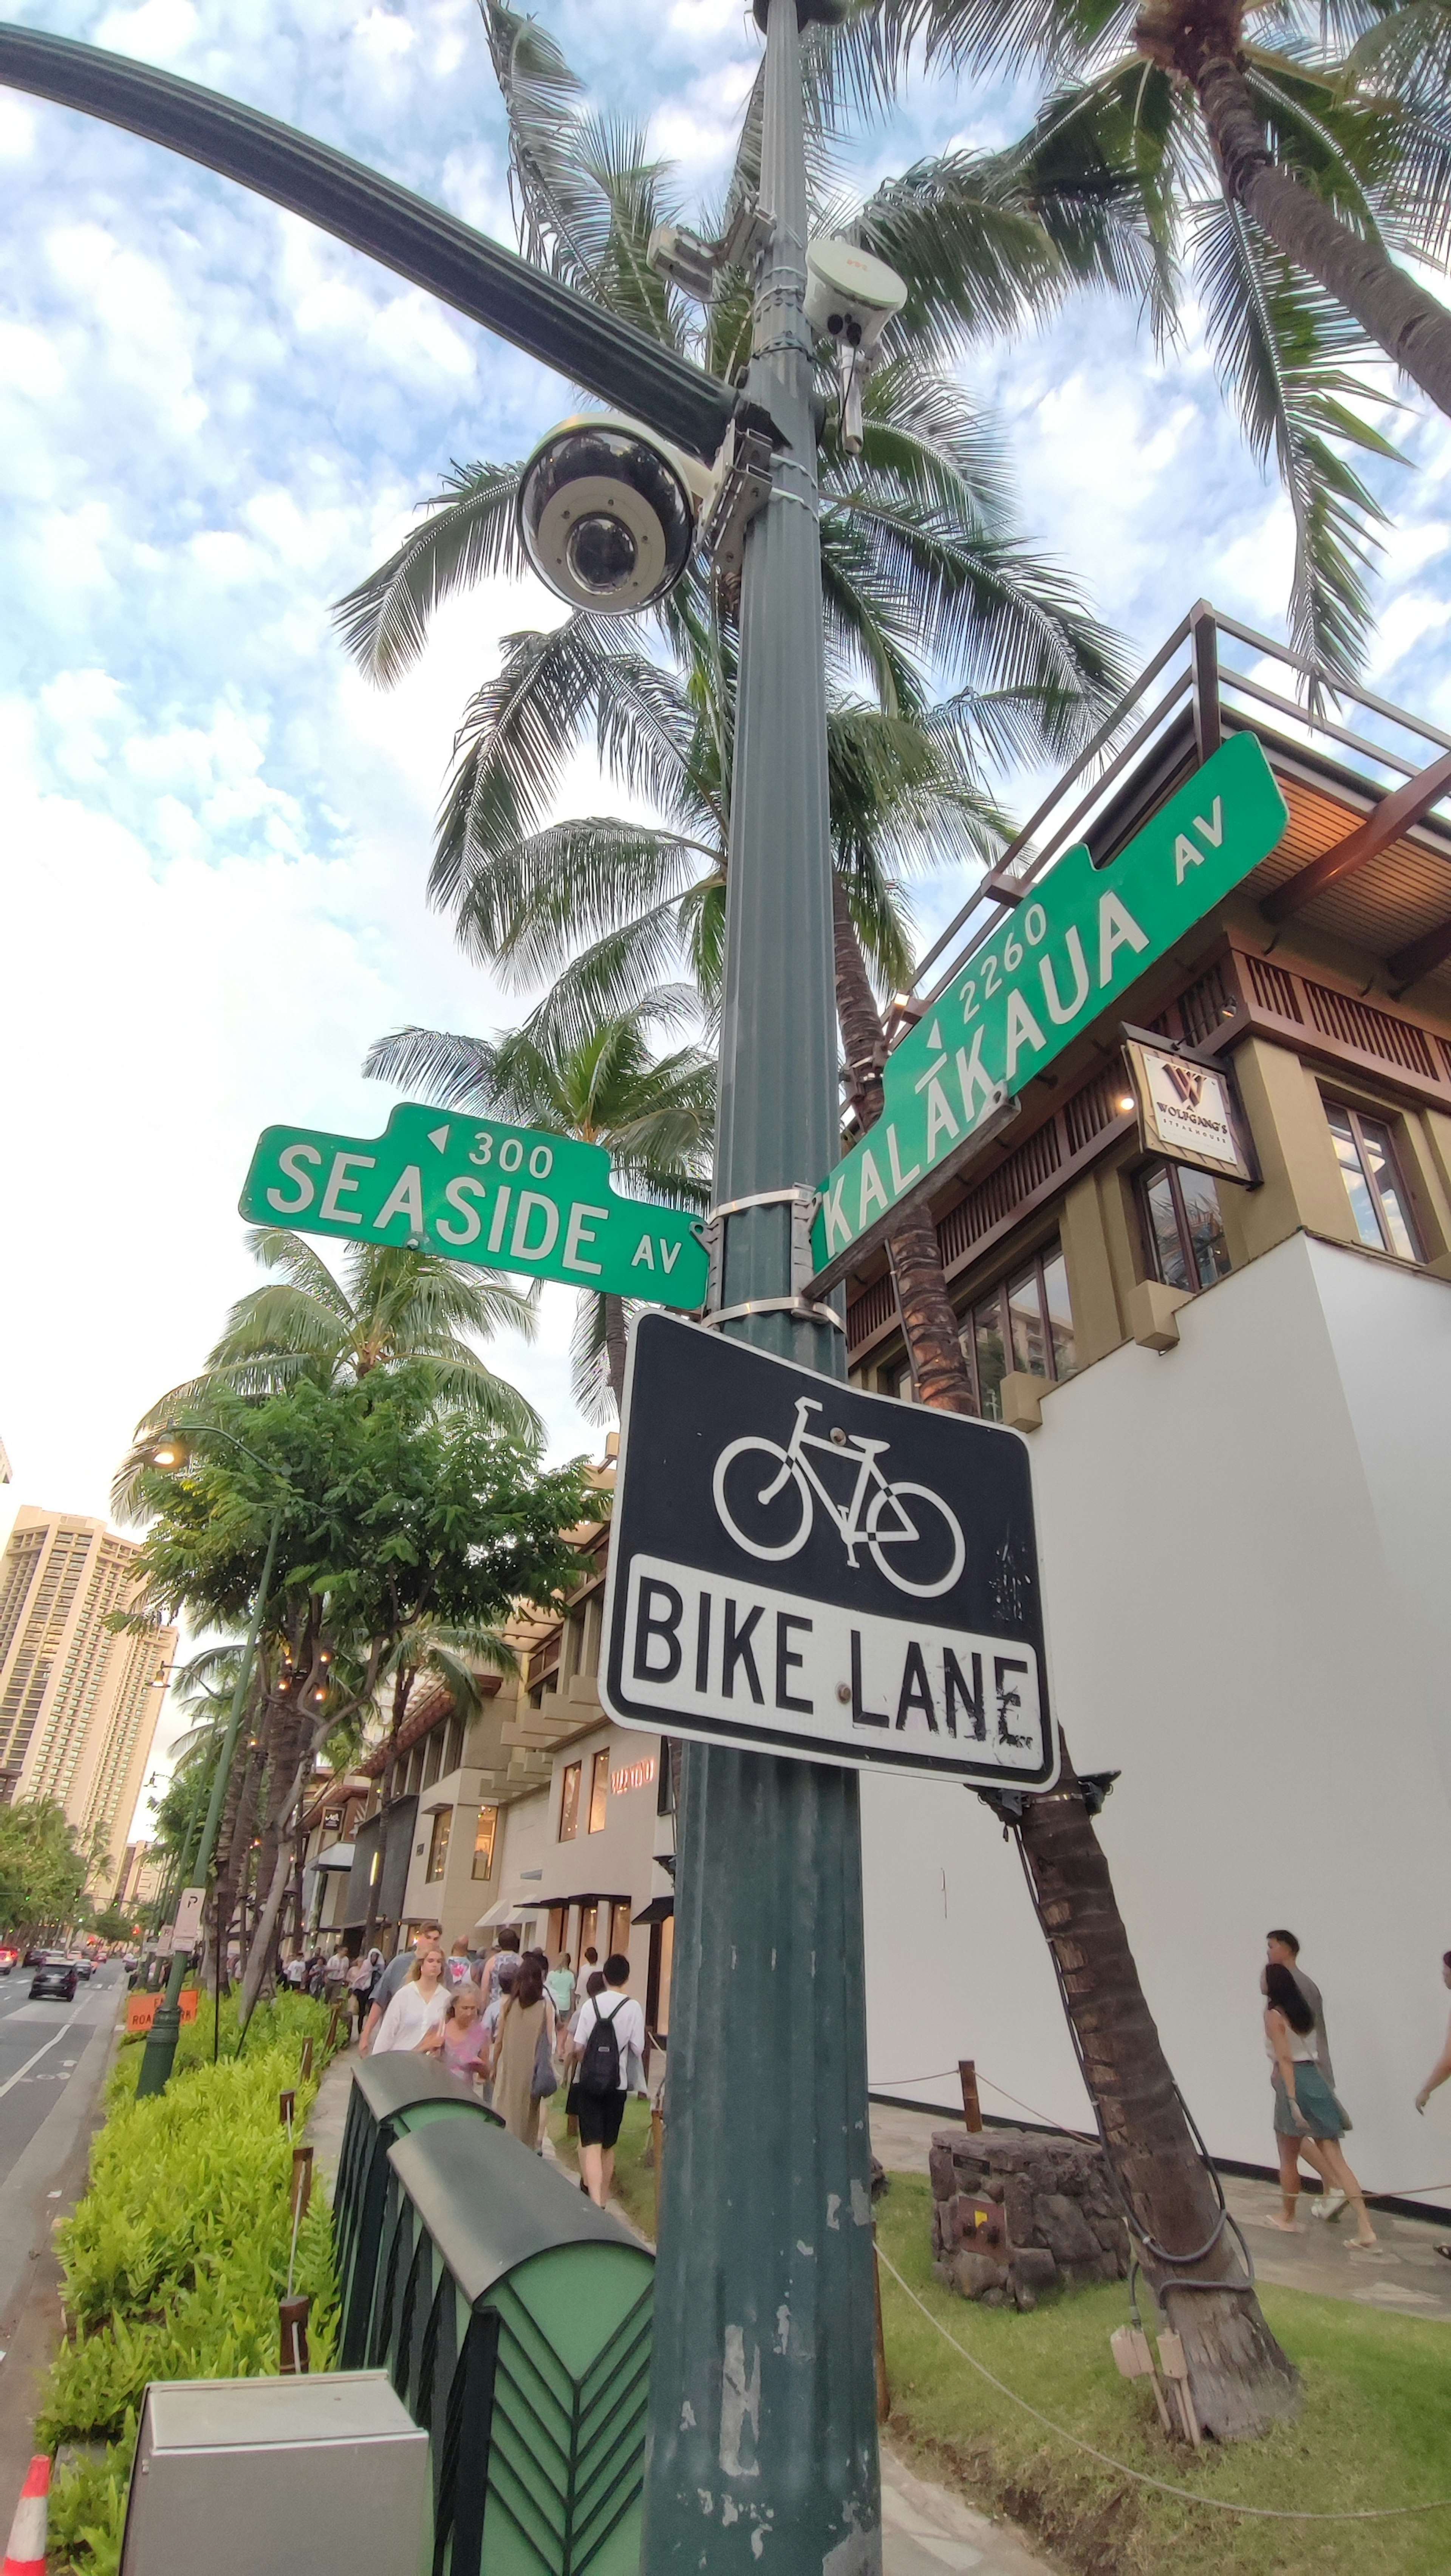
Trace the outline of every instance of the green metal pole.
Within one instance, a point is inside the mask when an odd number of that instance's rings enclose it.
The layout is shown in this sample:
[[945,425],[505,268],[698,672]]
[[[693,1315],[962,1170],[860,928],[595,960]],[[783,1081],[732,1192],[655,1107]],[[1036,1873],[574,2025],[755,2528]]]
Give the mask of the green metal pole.
[[[881,2566],[858,1790],[854,1771],[690,1744],[685,1754],[643,2566],[649,2576],[756,2576],[759,2567],[872,2576]],[[733,779],[716,1200],[817,1180],[839,1148],[821,579],[811,337],[802,315],[808,218],[797,0],[768,0],[761,197],[776,221],[758,290],[749,390],[787,434],[771,500],[746,539]],[[789,1211],[767,1206],[728,1220],[723,1303],[789,1291]],[[837,1378],[845,1375],[841,1334],[779,1313],[727,1327],[751,1343]]]
[[[205,1887],[216,1848],[222,1806],[243,1715],[278,1546],[282,1508],[280,1504],[274,1512],[256,1598],[235,1687],[229,1720],[213,1782],[196,1863],[199,1881]],[[184,1958],[177,1956],[172,1961],[165,1994],[147,2039],[137,2087],[138,2099],[163,2092],[169,2079],[180,2033],[180,1998],[185,1970]]]

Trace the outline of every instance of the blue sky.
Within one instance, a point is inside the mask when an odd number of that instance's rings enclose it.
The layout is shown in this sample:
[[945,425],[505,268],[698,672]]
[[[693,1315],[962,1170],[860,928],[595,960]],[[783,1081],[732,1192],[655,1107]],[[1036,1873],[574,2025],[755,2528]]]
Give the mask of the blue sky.
[[[112,1468],[141,1409],[198,1365],[232,1298],[254,1283],[235,1200],[257,1130],[276,1117],[376,1131],[391,1098],[357,1071],[369,1040],[408,1020],[487,1031],[519,1014],[460,953],[423,900],[432,818],[463,698],[491,671],[500,633],[556,613],[536,587],[492,588],[449,609],[419,670],[387,696],[363,686],[334,642],[327,607],[395,542],[449,459],[516,455],[571,403],[557,379],[294,219],[163,152],[83,118],[0,91],[0,217],[9,251],[0,291],[0,734],[4,759],[5,1173],[10,1249],[0,1272],[0,1431],[16,1468],[10,1499],[103,1512]],[[1082,298],[1043,336],[984,352],[972,372],[1008,430],[1026,530],[1074,571],[1144,659],[1197,594],[1282,633],[1289,517],[1248,457],[1196,338],[1161,366],[1128,310]],[[485,229],[511,239],[500,113],[474,0],[155,0],[108,10],[54,0],[20,12],[28,23],[143,57],[265,108],[372,162]],[[760,41],[738,0],[677,0],[644,13],[628,0],[543,0],[540,13],[607,107],[637,115],[704,194],[722,179]],[[1397,431],[1413,464],[1377,475],[1396,517],[1386,560],[1375,684],[1425,715],[1451,721],[1451,430],[1412,406]],[[1025,101],[934,87],[858,147],[866,178],[949,141],[1006,139]],[[495,1353],[547,1414],[558,1451],[596,1443],[568,1403],[568,1296],[549,1290],[539,1344]],[[583,766],[568,787],[576,811],[602,801]],[[928,899],[939,917],[963,892],[945,882]]]

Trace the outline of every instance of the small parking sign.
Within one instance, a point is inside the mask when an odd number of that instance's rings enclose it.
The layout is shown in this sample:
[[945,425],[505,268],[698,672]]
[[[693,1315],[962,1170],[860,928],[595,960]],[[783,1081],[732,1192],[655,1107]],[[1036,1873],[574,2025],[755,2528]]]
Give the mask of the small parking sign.
[[620,1724],[794,1756],[1032,1789],[1050,1786],[1056,1772],[1026,1441],[1007,1429],[862,1393],[696,1326],[648,1313],[634,1326],[611,1543],[601,1701]]

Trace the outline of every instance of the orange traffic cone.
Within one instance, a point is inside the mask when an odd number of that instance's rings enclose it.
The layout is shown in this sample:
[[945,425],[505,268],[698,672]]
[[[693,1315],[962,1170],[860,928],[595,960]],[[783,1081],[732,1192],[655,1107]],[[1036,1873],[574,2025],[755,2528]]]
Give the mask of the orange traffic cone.
[[48,2528],[48,2498],[52,2463],[48,2455],[33,2456],[13,2521],[1,2576],[45,2576]]

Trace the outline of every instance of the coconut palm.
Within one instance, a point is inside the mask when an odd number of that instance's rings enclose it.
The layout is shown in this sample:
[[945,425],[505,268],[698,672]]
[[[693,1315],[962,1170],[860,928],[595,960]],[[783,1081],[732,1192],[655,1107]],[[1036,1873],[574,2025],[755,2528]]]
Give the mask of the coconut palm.
[[[649,1003],[566,1038],[560,1016],[492,1042],[414,1027],[376,1042],[365,1061],[364,1072],[441,1103],[599,1145],[608,1151],[616,1176],[655,1199],[703,1206],[714,1111],[715,1063],[699,1047],[689,1044],[662,1058],[651,1056]],[[574,1393],[581,1410],[594,1421],[622,1400],[629,1307],[617,1294],[580,1291],[574,1346]]]
[[144,1444],[158,1430],[221,1390],[262,1398],[307,1377],[324,1386],[359,1382],[375,1370],[422,1358],[430,1365],[440,1406],[531,1444],[542,1442],[543,1426],[527,1399],[487,1367],[467,1337],[485,1338],[506,1327],[532,1339],[537,1323],[535,1294],[432,1253],[403,1246],[348,1246],[341,1281],[305,1239],[283,1228],[260,1228],[247,1236],[253,1255],[278,1278],[238,1299],[202,1373],[163,1395],[137,1426],[137,1448],[115,1489],[116,1508],[128,1508],[128,1478],[144,1466]]
[[[1045,70],[1053,90],[1020,144],[971,167],[975,187],[995,187],[1008,204],[1031,203],[1053,238],[1086,265],[1095,239],[1102,274],[1114,261],[1149,304],[1157,339],[1172,331],[1182,269],[1189,268],[1211,351],[1257,457],[1275,456],[1294,515],[1297,552],[1289,623],[1296,648],[1331,671],[1353,669],[1370,632],[1366,572],[1382,510],[1341,453],[1346,444],[1383,457],[1395,452],[1354,404],[1379,397],[1350,371],[1364,357],[1386,354],[1444,411],[1451,411],[1451,314],[1392,254],[1445,265],[1451,197],[1444,101],[1445,15],[1437,0],[1386,10],[1378,0],[1340,0],[1329,13],[1309,0],[1284,0],[1251,27],[1244,0],[995,0],[883,0],[868,30],[873,64],[900,72],[912,54],[961,72]],[[914,175],[937,196],[963,183],[962,156],[951,154]],[[1347,61],[1335,49],[1359,29],[1366,31]]]

